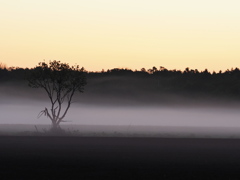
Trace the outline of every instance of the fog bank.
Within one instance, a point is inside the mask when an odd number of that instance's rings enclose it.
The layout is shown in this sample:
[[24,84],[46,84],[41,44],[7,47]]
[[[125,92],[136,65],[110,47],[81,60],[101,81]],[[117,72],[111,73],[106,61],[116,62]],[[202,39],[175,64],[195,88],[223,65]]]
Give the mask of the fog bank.
[[[240,128],[240,119],[239,102],[231,101],[213,101],[210,99],[189,99],[182,97],[175,97],[173,96],[165,97],[165,100],[170,99],[173,101],[162,101],[161,103],[157,103],[156,99],[152,104],[148,97],[149,102],[144,103],[144,98],[140,99],[134,97],[114,96],[105,94],[104,96],[88,93],[79,94],[77,93],[65,119],[67,121],[61,124],[66,125],[73,126],[78,125],[82,125],[108,127],[139,127],[153,127],[163,127],[158,130],[163,131],[165,127],[174,127],[174,131],[177,132],[177,128],[183,128],[190,133],[189,128],[200,128],[203,133],[206,128],[213,133],[215,131],[210,128],[226,128],[220,130],[224,135],[224,131],[231,131],[231,127]],[[5,85],[0,87],[0,96],[1,100],[0,105],[0,124],[17,124],[32,125],[31,128],[35,125],[51,125],[50,119],[44,116],[37,118],[39,112],[46,107],[49,108],[50,106],[49,100],[43,90],[39,89],[30,89],[23,86],[14,87]],[[121,130],[121,132],[125,132],[123,128]],[[169,132],[174,133],[167,128]]]
[[[112,125],[155,126],[179,126],[188,127],[186,126],[195,127],[240,127],[240,120],[239,122],[240,112],[237,107],[233,108],[213,107],[183,107],[175,106],[177,107],[151,106],[140,106],[136,107],[132,106],[100,106],[86,105],[78,103],[73,103],[65,119],[66,120],[65,124],[70,124],[101,125]],[[38,119],[37,117],[40,111],[49,106],[49,102],[39,101],[41,102],[26,101],[24,102],[20,102],[0,104],[0,113],[1,115],[0,124],[49,124],[50,120],[46,117],[43,116]]]

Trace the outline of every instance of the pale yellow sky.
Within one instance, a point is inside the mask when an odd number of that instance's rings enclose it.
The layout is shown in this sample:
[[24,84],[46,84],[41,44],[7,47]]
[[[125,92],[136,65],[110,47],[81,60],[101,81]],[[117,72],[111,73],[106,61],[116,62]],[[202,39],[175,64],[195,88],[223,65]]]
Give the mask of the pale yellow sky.
[[156,67],[163,66],[169,69],[184,69],[185,67],[196,68],[202,70],[206,68],[210,70],[225,70],[232,67],[240,67],[240,0],[234,0],[116,0],[4,0],[0,0],[0,62],[4,62],[8,66],[33,67],[39,62],[44,60],[60,60],[72,64],[76,63],[84,67],[88,70],[98,70],[119,67],[125,67],[133,69]]

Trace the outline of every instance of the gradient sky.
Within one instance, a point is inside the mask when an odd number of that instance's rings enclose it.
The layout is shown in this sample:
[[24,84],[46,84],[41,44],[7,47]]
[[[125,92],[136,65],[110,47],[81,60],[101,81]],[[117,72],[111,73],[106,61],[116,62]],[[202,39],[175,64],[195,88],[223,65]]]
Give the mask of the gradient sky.
[[240,0],[43,0],[39,1],[35,0],[0,0],[0,62],[4,62],[8,66],[33,67],[39,62],[44,60],[59,60],[83,66],[88,70],[98,70],[119,67],[117,68],[125,67],[133,69],[156,67],[163,66],[169,69],[185,69],[185,67],[202,70],[206,68],[210,70],[225,70],[232,67],[240,67]]

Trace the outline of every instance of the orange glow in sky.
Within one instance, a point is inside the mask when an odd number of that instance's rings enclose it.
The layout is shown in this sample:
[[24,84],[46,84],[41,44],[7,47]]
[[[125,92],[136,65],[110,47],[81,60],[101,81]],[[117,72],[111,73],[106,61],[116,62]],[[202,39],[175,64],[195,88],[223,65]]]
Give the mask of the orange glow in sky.
[[224,70],[234,67],[240,67],[240,0],[234,0],[147,0],[52,0],[43,0],[39,1],[27,0],[0,0],[0,21],[1,25],[0,32],[0,62],[6,63],[7,66],[34,67],[39,62],[44,60],[59,60],[73,64],[78,64],[91,71],[97,71],[103,69],[119,68],[124,67],[134,69],[149,68],[153,66],[163,66],[169,69],[184,69],[188,67],[201,70],[207,68],[210,70]]

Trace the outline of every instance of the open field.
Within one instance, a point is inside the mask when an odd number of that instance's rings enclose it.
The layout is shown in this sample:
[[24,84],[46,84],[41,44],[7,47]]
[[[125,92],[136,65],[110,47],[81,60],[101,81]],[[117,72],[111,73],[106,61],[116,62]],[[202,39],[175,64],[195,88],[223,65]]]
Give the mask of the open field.
[[118,137],[55,137],[17,136],[1,136],[0,139],[1,148],[0,153],[0,178],[3,179],[219,179],[240,179],[240,139],[202,139],[180,138],[138,138],[134,137],[130,138]]
[[[60,127],[65,130],[67,136],[92,137],[146,137],[169,138],[215,138],[240,139],[240,127],[197,127],[169,126],[149,126],[123,125],[119,126],[115,125],[90,125],[68,124],[64,124]],[[51,135],[47,132],[51,128],[51,124],[40,124],[36,125],[30,124],[0,124],[0,136],[46,136]]]

